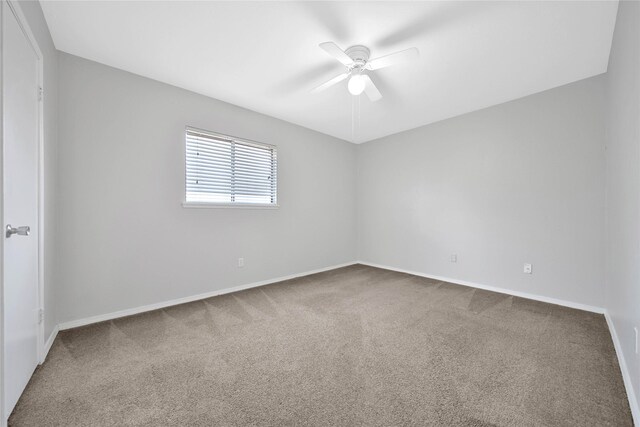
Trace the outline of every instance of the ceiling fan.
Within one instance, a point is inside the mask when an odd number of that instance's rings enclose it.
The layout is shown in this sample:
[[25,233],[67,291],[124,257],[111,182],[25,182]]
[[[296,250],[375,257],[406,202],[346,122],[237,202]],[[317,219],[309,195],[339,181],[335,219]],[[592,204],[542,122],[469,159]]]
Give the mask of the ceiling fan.
[[363,91],[373,103],[383,97],[367,73],[373,71],[413,59],[417,58],[419,53],[418,49],[414,47],[377,58],[369,60],[370,50],[366,47],[361,45],[357,45],[350,47],[344,51],[332,42],[324,42],[319,45],[323,50],[347,67],[346,72],[337,76],[318,86],[311,91],[313,93],[318,93],[350,77],[348,84],[348,90],[353,95],[360,95]]

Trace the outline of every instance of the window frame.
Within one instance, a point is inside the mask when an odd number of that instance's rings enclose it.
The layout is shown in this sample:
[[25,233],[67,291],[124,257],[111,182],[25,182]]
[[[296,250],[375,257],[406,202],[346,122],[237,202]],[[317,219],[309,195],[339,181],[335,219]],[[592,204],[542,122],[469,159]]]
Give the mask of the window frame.
[[[185,208],[228,208],[251,209],[279,209],[278,182],[278,165],[277,146],[252,140],[219,133],[191,126],[186,126],[184,130],[183,162],[184,170],[183,197],[182,206]],[[225,202],[209,202],[187,201],[187,161],[186,157],[187,147],[187,135],[189,131],[211,136],[211,137],[249,145],[253,145],[262,148],[272,149],[275,160],[275,176],[276,176],[274,189],[275,199],[275,203],[259,203]]]

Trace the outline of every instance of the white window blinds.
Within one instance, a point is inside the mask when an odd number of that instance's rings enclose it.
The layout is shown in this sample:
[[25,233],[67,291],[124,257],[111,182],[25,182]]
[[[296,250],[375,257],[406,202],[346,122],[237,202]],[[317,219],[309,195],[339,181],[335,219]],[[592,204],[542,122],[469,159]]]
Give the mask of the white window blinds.
[[219,204],[256,205],[277,205],[277,155],[275,146],[248,141],[195,129],[187,128],[186,133],[186,202]]

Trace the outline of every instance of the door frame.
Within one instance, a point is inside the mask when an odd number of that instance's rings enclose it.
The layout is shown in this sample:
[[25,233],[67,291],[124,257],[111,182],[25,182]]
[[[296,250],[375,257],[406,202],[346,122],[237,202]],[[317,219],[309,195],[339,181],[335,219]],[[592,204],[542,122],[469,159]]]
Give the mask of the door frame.
[[[46,356],[45,352],[44,329],[44,238],[44,103],[44,58],[36,39],[17,0],[0,0],[0,24],[5,13],[11,13],[16,17],[17,21],[35,53],[38,59],[38,85],[40,89],[38,97],[38,192],[37,202],[38,232],[38,263],[38,300],[37,359],[39,364],[43,363]],[[2,191],[2,197],[0,197],[0,222],[3,232],[5,223],[4,218],[4,132],[3,128],[4,120],[4,94],[2,93],[3,73],[2,55],[0,55],[0,95],[2,99],[0,103],[0,144],[0,187]],[[3,235],[0,247],[0,348],[0,359],[4,359],[5,342],[4,337],[4,246],[5,238]],[[9,414],[4,414],[4,363],[0,363],[0,422],[5,426]],[[3,29],[0,33],[0,45],[4,44]]]

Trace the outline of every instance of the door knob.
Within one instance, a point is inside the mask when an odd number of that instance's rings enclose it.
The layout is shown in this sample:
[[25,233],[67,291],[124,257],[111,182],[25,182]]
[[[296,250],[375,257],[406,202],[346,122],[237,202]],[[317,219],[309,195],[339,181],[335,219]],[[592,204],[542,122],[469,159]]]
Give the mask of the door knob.
[[30,227],[28,226],[12,227],[9,223],[6,227],[6,237],[9,238],[13,235],[15,234],[23,236],[28,236],[30,233]]

